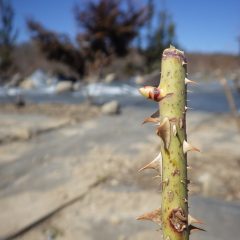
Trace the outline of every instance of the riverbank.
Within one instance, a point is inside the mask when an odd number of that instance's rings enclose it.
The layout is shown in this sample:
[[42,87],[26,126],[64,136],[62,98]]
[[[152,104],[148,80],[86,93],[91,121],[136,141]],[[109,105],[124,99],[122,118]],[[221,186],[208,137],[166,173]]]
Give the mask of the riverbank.
[[[91,108],[79,105],[72,108],[75,114],[79,107],[79,115],[86,117],[79,121],[71,121],[71,114],[67,114],[65,106],[54,109],[54,105],[41,111],[42,106],[27,110],[18,110],[24,124],[34,123],[39,127],[48,117],[60,120],[69,117],[70,121],[60,127],[33,136],[23,141],[11,141],[0,146],[1,157],[0,164],[0,207],[2,212],[0,218],[0,239],[17,239],[21,240],[40,239],[81,239],[88,240],[103,239],[114,239],[141,240],[146,238],[157,239],[161,233],[154,231],[157,227],[149,223],[140,223],[134,220],[138,215],[151,210],[159,206],[160,199],[159,184],[158,180],[153,180],[154,174],[151,170],[138,174],[138,169],[155,157],[159,150],[159,140],[154,133],[154,127],[150,125],[141,126],[142,120],[153,112],[153,107],[128,106],[123,107],[121,115],[109,116],[100,115],[94,113],[96,107]],[[201,149],[201,154],[189,153],[189,163],[192,167],[190,174],[191,185],[190,194],[197,196],[193,199],[191,211],[194,215],[206,222],[207,233],[200,233],[195,236],[199,239],[225,240],[227,236],[236,239],[240,217],[240,208],[237,203],[240,199],[238,184],[240,166],[239,159],[240,151],[238,147],[240,140],[234,121],[227,114],[190,111],[188,115],[188,138],[190,142]],[[13,119],[10,105],[1,112]],[[221,227],[212,218],[219,219],[228,219],[221,222]],[[220,199],[217,202],[208,198]],[[30,118],[37,113],[37,118]],[[55,110],[56,114],[50,115]]]

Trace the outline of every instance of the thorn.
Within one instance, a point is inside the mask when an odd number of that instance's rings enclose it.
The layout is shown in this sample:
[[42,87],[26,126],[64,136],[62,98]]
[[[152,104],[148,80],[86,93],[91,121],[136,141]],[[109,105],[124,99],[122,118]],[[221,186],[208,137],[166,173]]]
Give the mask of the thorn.
[[193,91],[189,90],[187,90],[187,93],[193,93]]
[[173,126],[173,135],[176,136],[177,134],[177,129],[175,123]]
[[160,152],[157,157],[151,162],[140,169],[137,171],[140,172],[146,169],[154,169],[160,172],[161,174],[162,164],[162,156]]
[[194,109],[186,106],[185,107],[185,111],[189,110],[193,110]]
[[159,110],[157,110],[157,111],[153,113],[150,117],[153,118],[159,118]]
[[188,225],[197,224],[203,224],[203,222],[193,217],[189,214],[188,215]]
[[150,122],[155,123],[159,123],[160,121],[160,119],[159,118],[147,117],[149,118],[145,118],[142,124],[149,123]]
[[200,152],[201,151],[197,148],[191,145],[186,141],[184,139],[183,144],[183,151],[185,155],[188,151],[196,151]]
[[191,83],[194,84],[199,84],[197,82],[190,80],[187,78],[185,78],[185,84]]
[[201,228],[195,227],[197,226],[189,225],[189,228],[188,228],[190,232],[190,234],[196,231],[205,231],[205,232],[207,231]]
[[188,64],[184,61],[182,61],[182,66],[186,65]]
[[171,135],[170,132],[170,128],[171,126],[168,118],[166,117],[165,117],[159,127],[158,127],[156,132],[158,136],[162,139],[164,144],[164,148],[167,149],[169,148]]
[[188,203],[188,200],[185,198],[183,199],[185,203]]
[[187,168],[188,170],[192,170],[192,167],[191,166],[187,166]]
[[148,220],[153,222],[161,226],[162,221],[161,220],[161,208],[159,208],[151,212],[143,214],[144,215],[139,216],[136,220]]
[[160,87],[144,86],[139,89],[140,94],[146,98],[150,99],[157,102],[160,102],[163,98],[173,95],[173,93],[165,93],[165,91],[164,90],[159,88]]

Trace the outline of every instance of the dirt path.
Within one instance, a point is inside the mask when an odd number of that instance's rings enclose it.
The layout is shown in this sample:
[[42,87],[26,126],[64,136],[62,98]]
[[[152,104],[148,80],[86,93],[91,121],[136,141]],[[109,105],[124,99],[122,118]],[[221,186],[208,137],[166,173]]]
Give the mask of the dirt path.
[[[134,220],[137,216],[158,206],[160,201],[159,182],[151,180],[154,174],[150,171],[138,175],[137,170],[157,154],[159,147],[159,140],[153,133],[153,126],[140,126],[142,119],[151,113],[151,109],[143,110],[136,108],[126,108],[120,116],[103,116],[84,122],[77,123],[36,136],[29,141],[14,142],[0,146],[1,159],[0,164],[0,240],[20,231],[39,219],[75,198],[80,200],[63,209],[21,236],[17,239],[81,239],[85,240],[100,239],[157,239],[160,233],[153,231],[157,227],[147,223],[139,223]],[[234,123],[226,115],[214,115],[196,112],[189,114],[189,141],[202,149],[202,153],[198,155],[190,154],[189,161],[193,168],[189,178],[194,181],[192,192],[199,195],[237,201],[240,197],[238,185],[240,163],[239,163],[240,149],[236,147],[240,142]],[[204,219],[211,227],[207,235],[196,235],[197,239],[207,238],[211,240],[219,239],[223,240],[230,236],[234,239],[240,220],[240,206],[196,197],[193,201],[191,210],[200,218]],[[215,218],[224,219],[219,225]],[[227,233],[224,228],[228,229]]]

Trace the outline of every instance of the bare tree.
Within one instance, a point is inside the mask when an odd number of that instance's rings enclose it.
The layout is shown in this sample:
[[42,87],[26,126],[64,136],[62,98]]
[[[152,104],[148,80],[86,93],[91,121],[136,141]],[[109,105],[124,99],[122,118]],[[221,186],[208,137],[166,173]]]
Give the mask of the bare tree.
[[81,44],[81,40],[87,41],[92,49],[95,51],[101,51],[107,55],[113,52],[118,56],[123,56],[127,54],[129,46],[133,39],[137,36],[139,28],[145,23],[148,17],[147,11],[147,7],[137,7],[136,4],[132,4],[131,0],[127,0],[127,5],[125,10],[122,6],[123,1],[117,0],[101,0],[97,2],[89,1],[86,6],[75,6],[74,12],[75,14],[75,18],[79,26],[84,32],[79,34],[78,38]]
[[72,44],[67,36],[63,34],[58,34],[52,31],[50,31],[45,28],[39,23],[31,19],[30,18],[27,22],[28,27],[31,33],[32,38],[36,41],[42,51],[48,60],[62,62],[75,72],[81,77],[84,75],[85,63],[83,55],[79,49]]
[[47,59],[64,63],[81,76],[93,70],[98,71],[100,76],[102,67],[111,62],[111,55],[124,56],[128,53],[129,46],[133,39],[137,36],[139,28],[144,24],[147,19],[147,8],[143,7],[137,7],[129,0],[126,1],[126,8],[122,7],[123,0],[99,0],[98,2],[90,1],[83,7],[82,5],[75,6],[74,11],[76,21],[80,28],[80,33],[75,37],[78,45],[71,43],[70,39],[65,35],[59,34],[48,30],[39,23],[33,20],[28,20],[27,23],[29,29],[32,37],[38,44],[40,48],[47,58]]
[[0,73],[3,78],[7,77],[12,69],[13,65],[12,56],[12,52],[17,35],[17,31],[15,30],[13,25],[14,15],[14,11],[12,7],[11,2],[6,0],[0,0]]

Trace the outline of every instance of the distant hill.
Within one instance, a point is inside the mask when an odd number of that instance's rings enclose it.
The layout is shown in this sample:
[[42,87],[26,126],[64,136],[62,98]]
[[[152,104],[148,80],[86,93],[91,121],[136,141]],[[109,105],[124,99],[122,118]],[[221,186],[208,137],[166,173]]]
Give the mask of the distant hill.
[[[219,68],[226,77],[231,78],[233,74],[240,74],[240,57],[232,55],[226,54],[214,54],[192,53],[186,53],[187,58],[188,62],[188,72],[190,76],[193,75],[198,78],[204,80],[213,79],[216,72]],[[18,68],[18,72],[24,77],[32,73],[36,69],[42,69],[53,74],[61,73],[69,76],[73,76],[77,77],[77,74],[73,72],[66,66],[62,64],[55,62],[49,62],[37,48],[36,44],[32,43],[26,43],[16,47],[14,53],[15,64],[16,64]],[[112,58],[112,61],[110,65],[102,70],[103,75],[114,72],[118,75],[120,79],[127,78],[124,76],[130,76],[138,74],[145,74],[145,61],[144,56],[138,53],[136,49],[132,49],[129,55],[124,58]],[[156,63],[156,68],[160,68],[160,55],[159,57],[159,63]],[[92,70],[93,75],[97,73]]]
[[239,76],[240,72],[240,57],[235,55],[225,54],[212,54],[192,53],[186,53],[189,64],[188,69],[189,74],[193,74],[195,75],[199,73],[202,75],[206,76],[207,80],[210,76],[210,78],[215,74],[217,70],[219,70],[227,77],[233,77],[230,75],[238,74]]

